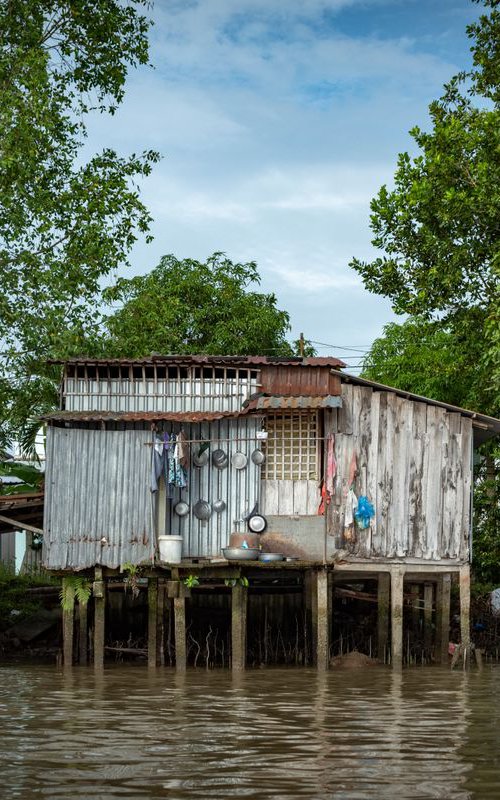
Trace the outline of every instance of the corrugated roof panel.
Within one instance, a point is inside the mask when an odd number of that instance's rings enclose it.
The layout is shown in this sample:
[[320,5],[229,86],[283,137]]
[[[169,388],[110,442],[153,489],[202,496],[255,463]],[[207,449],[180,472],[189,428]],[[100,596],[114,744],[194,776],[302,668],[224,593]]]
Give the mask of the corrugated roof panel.
[[112,411],[57,411],[44,415],[40,418],[45,421],[70,422],[100,422],[104,421],[125,422],[156,421],[191,422],[214,421],[225,418],[237,417],[248,414],[249,408],[238,412],[230,411],[196,411],[173,412],[151,411],[128,412]]
[[342,399],[338,396],[321,396],[317,397],[303,396],[298,396],[294,397],[288,396],[278,396],[261,396],[251,399],[248,403],[247,410],[251,411],[282,410],[303,410],[327,408],[338,408],[342,406]]

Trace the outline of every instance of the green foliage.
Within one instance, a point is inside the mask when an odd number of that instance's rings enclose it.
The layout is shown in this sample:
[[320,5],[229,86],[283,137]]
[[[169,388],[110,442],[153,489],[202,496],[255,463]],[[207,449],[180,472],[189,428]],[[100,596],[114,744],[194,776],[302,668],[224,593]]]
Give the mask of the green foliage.
[[[79,344],[95,324],[102,278],[126,262],[138,234],[147,232],[151,218],[138,196],[137,179],[148,174],[158,157],[154,152],[124,157],[107,148],[84,162],[83,151],[89,112],[113,112],[122,98],[128,69],[148,62],[147,32],[150,24],[140,10],[149,4],[142,0],[0,0],[0,260],[0,339],[2,355],[0,362],[0,413],[14,428],[20,417],[28,421],[33,415],[25,403],[33,391],[35,415],[54,392],[45,382],[52,379],[39,366],[47,356],[62,356],[78,352]],[[2,426],[3,445],[13,432]]]
[[224,582],[227,587],[241,586],[248,588],[249,584],[248,578],[245,576],[231,579],[225,579]]
[[[0,495],[5,495],[23,493],[33,491],[39,491],[43,483],[44,478],[44,474],[34,466],[12,461],[0,461]],[[21,482],[14,484],[1,482],[3,477],[17,478]]]
[[457,405],[474,408],[484,404],[488,376],[483,374],[483,379],[478,388],[482,342],[462,335],[451,327],[435,321],[429,321],[421,317],[411,317],[402,324],[392,323],[384,327],[384,334],[374,342],[363,364],[363,377],[427,397]]
[[108,335],[104,337],[101,346],[103,352],[116,357],[139,357],[154,353],[248,354],[291,355],[293,350],[285,337],[290,328],[289,315],[277,308],[275,295],[252,291],[251,286],[260,284],[260,277],[255,263],[233,263],[221,253],[215,253],[203,263],[192,259],[178,260],[172,255],[164,256],[157,267],[148,274],[130,279],[119,279],[114,287],[105,291],[105,299],[122,307],[107,318]]
[[[0,562],[0,630],[4,630],[12,625],[36,612],[41,606],[40,600],[27,593],[27,589],[38,586],[45,586],[53,583],[57,584],[59,580],[36,574],[28,574],[16,575],[12,568]],[[16,612],[14,616],[11,612]]]
[[197,576],[193,575],[188,575],[183,581],[184,586],[188,588],[193,588],[199,585],[199,579]]
[[[368,289],[390,298],[396,312],[413,315],[423,327],[426,320],[435,322],[430,329],[434,342],[429,353],[442,344],[445,369],[449,368],[453,359],[467,367],[466,358],[473,363],[467,374],[473,383],[472,396],[479,409],[495,414],[500,407],[500,342],[498,309],[500,296],[500,238],[498,234],[500,207],[500,19],[496,0],[486,0],[485,6],[492,10],[468,28],[474,60],[474,70],[455,76],[445,88],[443,96],[429,106],[431,126],[428,132],[415,127],[411,132],[420,152],[414,159],[406,153],[399,154],[393,190],[383,186],[372,203],[371,227],[374,234],[373,244],[385,253],[371,262],[351,261]],[[416,351],[407,340],[411,358]],[[443,393],[438,386],[435,393],[441,400]],[[391,329],[390,339],[397,338]],[[408,329],[401,334],[407,338]]]
[[482,448],[482,460],[475,470],[473,560],[472,565],[475,580],[500,587],[500,449],[490,442]]
[[60,594],[61,605],[64,611],[69,611],[73,610],[76,599],[81,605],[87,605],[92,592],[92,585],[90,581],[83,577],[74,575],[63,578]]
[[140,566],[126,561],[121,568],[124,573],[126,573],[124,578],[125,592],[129,588],[131,591],[133,598],[138,597],[140,591],[138,581],[140,574]]

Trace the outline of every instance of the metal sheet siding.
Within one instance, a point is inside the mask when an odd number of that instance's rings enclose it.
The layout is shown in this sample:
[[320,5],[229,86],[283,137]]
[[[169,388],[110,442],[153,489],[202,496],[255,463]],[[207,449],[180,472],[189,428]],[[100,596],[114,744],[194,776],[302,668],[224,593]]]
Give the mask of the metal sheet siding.
[[[209,441],[211,451],[220,447],[229,454],[229,466],[222,470],[213,467],[210,459],[204,467],[190,466],[187,489],[173,489],[171,498],[165,499],[166,489],[162,480],[160,493],[153,495],[150,490],[151,458],[151,431],[142,425],[140,429],[111,430],[49,427],[47,437],[46,501],[44,522],[45,538],[43,562],[50,569],[81,569],[99,564],[115,568],[126,562],[139,563],[151,560],[155,553],[157,531],[183,535],[183,556],[220,556],[232,530],[246,530],[246,523],[233,523],[244,518],[259,500],[260,468],[251,461],[251,454],[258,444],[256,436],[261,420],[247,417],[187,425],[184,432],[189,440],[194,440],[190,448],[192,456],[198,450],[200,441]],[[212,503],[220,498],[226,502],[226,508],[220,515],[214,512],[208,521],[198,521],[192,510],[199,499]],[[246,468],[237,471],[231,464],[231,457],[238,450],[248,457]],[[180,518],[173,510],[180,498],[189,504],[189,515]],[[165,429],[179,431],[180,424],[165,425]],[[162,508],[166,518],[158,519]]]
[[144,445],[149,433],[143,430],[109,431],[50,427],[47,434],[47,464],[44,526],[45,536],[43,559],[45,566],[52,569],[80,569],[98,564],[115,568],[127,561],[138,563],[150,559],[155,547],[149,482],[151,450]]
[[[229,459],[228,467],[221,470],[212,466],[211,462],[200,468],[191,466],[188,485],[186,490],[175,490],[175,495],[166,505],[166,532],[183,536],[183,556],[222,556],[222,549],[228,545],[230,533],[234,530],[244,532],[247,526],[243,520],[259,501],[260,477],[261,468],[252,462],[251,454],[257,446],[256,433],[260,426],[260,421],[248,417],[190,426],[190,438],[210,441],[211,452],[219,447],[227,452]],[[226,509],[221,513],[213,512],[208,521],[200,521],[194,516],[193,509],[198,500],[206,500],[211,504],[218,499],[226,501]],[[237,450],[247,455],[248,463],[244,469],[238,470],[231,465],[231,457]],[[173,509],[180,498],[189,504],[189,514],[180,518]],[[197,445],[192,445],[193,453]]]

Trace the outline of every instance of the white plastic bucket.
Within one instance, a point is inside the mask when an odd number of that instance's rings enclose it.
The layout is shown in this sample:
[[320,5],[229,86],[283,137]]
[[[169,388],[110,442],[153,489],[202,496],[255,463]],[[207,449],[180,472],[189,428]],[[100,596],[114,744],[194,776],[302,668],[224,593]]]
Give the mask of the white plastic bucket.
[[167,536],[158,536],[159,545],[160,561],[168,563],[180,563],[182,556],[182,546],[183,536],[169,535]]

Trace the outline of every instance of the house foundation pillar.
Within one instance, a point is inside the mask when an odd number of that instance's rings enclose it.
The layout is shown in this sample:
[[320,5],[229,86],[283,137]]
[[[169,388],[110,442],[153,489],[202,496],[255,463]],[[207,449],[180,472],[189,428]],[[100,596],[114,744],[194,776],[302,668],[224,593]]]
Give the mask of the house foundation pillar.
[[71,578],[63,578],[63,593],[65,597],[65,608],[63,605],[63,663],[64,667],[72,666],[73,662],[74,636],[74,592],[71,592],[70,585]]
[[448,662],[449,629],[450,627],[450,605],[451,583],[451,575],[445,572],[440,578],[437,584],[436,595],[436,634],[435,657],[437,663],[444,664]]
[[315,592],[316,600],[315,604],[316,630],[316,665],[318,669],[323,671],[329,669],[329,660],[330,638],[329,632],[330,622],[329,599],[328,573],[326,569],[322,569],[315,573]]
[[459,579],[460,585],[460,618],[461,640],[464,662],[464,666],[470,665],[470,651],[471,647],[470,630],[470,564],[465,564],[460,567]]
[[433,598],[433,584],[427,581],[424,585],[424,648],[426,652],[426,656],[430,653],[432,641],[432,620]]
[[157,666],[157,643],[158,639],[157,635],[158,607],[158,578],[149,578],[148,581],[148,667],[153,668]]
[[105,627],[105,583],[103,579],[102,568],[96,566],[95,571],[95,578],[93,586],[94,604],[94,645],[93,649],[94,655],[94,665],[96,669],[102,669],[104,665]]
[[232,590],[231,623],[232,665],[233,671],[240,671],[245,669],[246,663],[247,618],[247,598],[248,592],[247,587],[239,585],[233,585]]
[[88,662],[88,607],[87,602],[79,602],[78,606],[79,626],[79,644],[78,653],[80,665],[86,666]]
[[174,605],[175,650],[175,666],[178,671],[185,671],[187,666],[186,628],[186,604],[185,597],[182,593],[181,596],[175,597],[173,601]]
[[391,568],[391,664],[393,669],[400,670],[402,667],[403,623],[403,595],[404,569],[400,566]]
[[387,663],[387,652],[389,637],[389,617],[390,595],[390,574],[386,572],[380,572],[378,575],[378,585],[377,598],[378,602],[377,621],[378,660],[383,663]]

